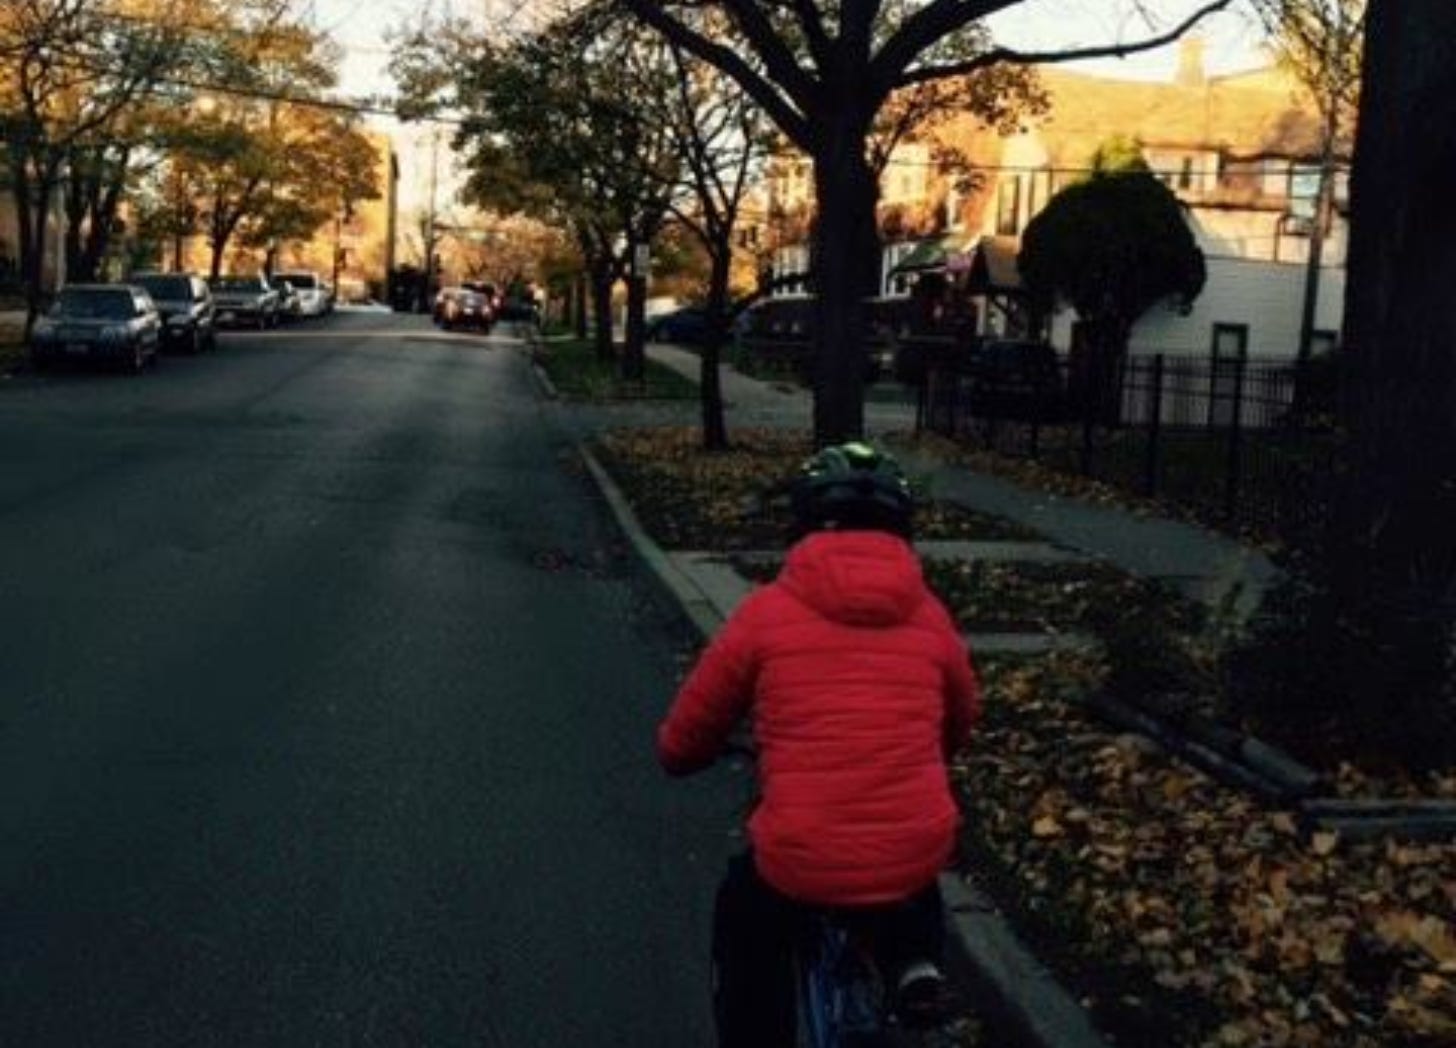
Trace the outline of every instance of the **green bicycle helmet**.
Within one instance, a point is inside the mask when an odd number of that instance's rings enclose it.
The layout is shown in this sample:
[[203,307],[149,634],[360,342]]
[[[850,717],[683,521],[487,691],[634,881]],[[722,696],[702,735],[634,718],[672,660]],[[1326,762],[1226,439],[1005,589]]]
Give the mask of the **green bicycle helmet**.
[[898,462],[890,455],[862,442],[851,442],[824,448],[805,462],[789,490],[797,534],[821,530],[882,530],[910,538],[914,504],[908,483]]

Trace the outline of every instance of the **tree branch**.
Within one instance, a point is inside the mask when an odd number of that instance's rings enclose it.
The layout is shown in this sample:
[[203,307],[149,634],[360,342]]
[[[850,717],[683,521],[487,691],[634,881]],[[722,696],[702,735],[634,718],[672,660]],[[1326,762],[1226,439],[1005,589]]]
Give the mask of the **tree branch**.
[[[761,75],[734,50],[708,38],[667,13],[656,0],[614,0],[680,47],[728,74],[758,103],[790,138],[801,142],[808,137],[811,128],[803,115],[815,89],[814,83],[799,67],[780,39],[775,36],[755,4],[746,0],[732,0],[726,5],[765,61],[768,79]],[[753,25],[763,24],[762,41],[753,35]],[[787,95],[787,99],[774,87],[778,84]]]
[[998,47],[965,61],[918,68],[904,72],[894,86],[901,87],[950,77],[966,75],[996,64],[1045,64],[1104,57],[1122,57],[1158,48],[1176,40],[1208,16],[1228,8],[1234,0],[1210,0],[1171,30],[1136,42],[1065,50],[1034,52]]

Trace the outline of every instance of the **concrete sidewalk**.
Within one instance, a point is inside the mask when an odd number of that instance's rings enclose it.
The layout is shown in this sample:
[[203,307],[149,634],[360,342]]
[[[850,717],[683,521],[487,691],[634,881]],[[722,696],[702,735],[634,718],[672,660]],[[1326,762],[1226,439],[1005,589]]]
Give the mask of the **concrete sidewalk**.
[[[1266,589],[1280,576],[1278,570],[1265,554],[1202,527],[1168,519],[1138,516],[1128,511],[1044,492],[963,467],[934,461],[923,455],[901,454],[906,470],[927,480],[935,496],[1027,525],[1054,543],[1111,563],[1133,574],[1167,581],[1188,595],[1216,608],[1227,601],[1240,617],[1253,612]],[[734,404],[729,414],[730,426],[746,424],[740,416],[750,412],[757,419],[777,416],[785,426],[805,427],[810,416],[810,398],[807,391],[751,378],[726,365],[723,369],[724,398]],[[872,437],[913,430],[914,404],[866,403],[866,431]],[[647,348],[651,358],[696,380],[699,361],[695,354],[669,346],[653,344]]]

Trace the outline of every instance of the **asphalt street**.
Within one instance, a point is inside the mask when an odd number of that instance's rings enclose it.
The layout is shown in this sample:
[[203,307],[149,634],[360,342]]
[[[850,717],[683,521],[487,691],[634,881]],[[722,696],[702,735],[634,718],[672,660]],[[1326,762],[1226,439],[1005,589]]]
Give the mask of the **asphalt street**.
[[305,327],[224,336],[216,354],[164,358],[154,373],[22,375],[0,383],[0,1045],[485,1045],[518,1048],[692,1046],[710,1043],[705,954],[712,894],[742,794],[730,768],[684,782],[665,779],[652,760],[652,729],[671,695],[684,628],[641,577],[510,338],[435,335],[425,318],[345,313]]

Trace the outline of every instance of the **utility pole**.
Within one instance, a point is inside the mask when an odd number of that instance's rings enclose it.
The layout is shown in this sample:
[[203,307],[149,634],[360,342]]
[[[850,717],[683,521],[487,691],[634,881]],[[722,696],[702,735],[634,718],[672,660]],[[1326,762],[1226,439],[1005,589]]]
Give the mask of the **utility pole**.
[[430,170],[428,206],[425,240],[425,263],[424,298],[421,311],[428,312],[431,305],[434,282],[435,250],[436,201],[438,168],[438,151],[439,129],[435,126],[431,131]]
[[342,211],[335,215],[335,237],[333,253],[332,286],[337,290],[339,282],[341,267]]

